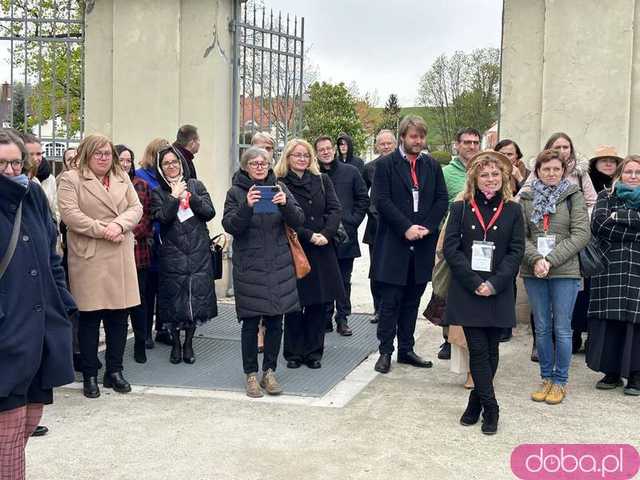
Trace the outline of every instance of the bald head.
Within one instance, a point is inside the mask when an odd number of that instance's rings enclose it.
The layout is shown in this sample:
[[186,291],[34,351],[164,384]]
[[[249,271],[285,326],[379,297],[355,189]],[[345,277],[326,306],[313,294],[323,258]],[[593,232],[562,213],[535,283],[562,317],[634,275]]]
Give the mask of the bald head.
[[387,155],[393,152],[397,145],[396,139],[392,131],[387,129],[383,129],[377,134],[375,144],[376,151],[381,155]]

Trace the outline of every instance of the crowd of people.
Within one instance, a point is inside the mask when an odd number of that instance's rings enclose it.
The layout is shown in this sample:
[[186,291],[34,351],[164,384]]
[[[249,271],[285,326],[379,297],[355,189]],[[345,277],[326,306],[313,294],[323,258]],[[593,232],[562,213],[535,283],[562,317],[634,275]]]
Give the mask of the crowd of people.
[[[493,434],[498,430],[499,406],[492,383],[499,364],[499,342],[508,341],[516,321],[516,279],[521,276],[532,310],[533,360],[539,362],[541,383],[530,395],[533,401],[559,404],[567,394],[571,356],[582,348],[584,331],[588,367],[605,375],[595,388],[612,389],[623,386],[627,395],[640,395],[640,266],[634,254],[640,250],[640,156],[619,157],[613,147],[601,146],[590,160],[578,154],[569,135],[555,133],[527,167],[517,142],[503,138],[493,150],[480,151],[481,133],[470,127],[457,132],[454,158],[444,168],[425,150],[427,127],[421,116],[406,116],[397,131],[381,130],[374,141],[379,157],[366,163],[356,156],[350,135],[321,136],[312,144],[300,138],[290,139],[278,156],[278,145],[268,132],[258,132],[242,155],[223,204],[222,227],[232,238],[232,275],[247,395],[253,398],[284,392],[275,374],[281,345],[287,368],[321,369],[326,332],[351,336],[351,277],[355,259],[361,256],[358,228],[367,216],[364,240],[370,249],[370,284],[380,352],[374,370],[389,373],[396,343],[397,362],[427,369],[433,364],[416,353],[414,335],[420,301],[433,274],[434,290],[426,316],[442,327],[444,341],[437,357],[451,360],[452,370],[467,373],[468,403],[459,423],[475,425],[482,415],[482,433]],[[74,381],[74,369],[82,374],[84,396],[100,397],[98,349],[101,323],[105,334],[103,386],[124,394],[132,390],[122,368],[130,317],[134,336],[133,361],[147,363],[146,351],[159,342],[171,346],[168,362],[192,364],[197,360],[193,341],[197,327],[215,318],[218,312],[208,224],[217,213],[205,184],[197,178],[195,157],[201,145],[196,126],[183,125],[172,143],[159,137],[149,142],[137,166],[133,149],[98,134],[89,135],[63,155],[63,172],[54,178],[37,137],[6,129],[0,132],[0,325],[0,467],[24,476],[24,448],[30,435],[46,433],[46,427],[38,427],[43,405],[52,402],[52,388]],[[585,275],[585,261],[598,264]]]

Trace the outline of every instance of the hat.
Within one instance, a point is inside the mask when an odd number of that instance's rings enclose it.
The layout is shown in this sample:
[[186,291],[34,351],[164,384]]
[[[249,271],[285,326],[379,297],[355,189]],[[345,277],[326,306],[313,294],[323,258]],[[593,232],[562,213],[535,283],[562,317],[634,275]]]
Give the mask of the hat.
[[616,163],[619,164],[623,159],[617,154],[617,150],[613,146],[605,145],[601,145],[595,148],[595,152],[590,161],[596,160],[602,158],[611,158],[615,159]]
[[487,157],[493,160],[503,163],[510,176],[514,166],[509,159],[503,154],[499,152],[492,150],[484,150],[474,155],[469,161],[469,167],[475,162],[481,160],[487,159]]

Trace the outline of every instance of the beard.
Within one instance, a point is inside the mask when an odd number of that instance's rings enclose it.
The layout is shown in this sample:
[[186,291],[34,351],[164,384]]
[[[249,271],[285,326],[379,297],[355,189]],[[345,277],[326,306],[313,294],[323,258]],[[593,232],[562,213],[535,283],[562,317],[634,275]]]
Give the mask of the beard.
[[408,154],[417,155],[421,152],[423,148],[423,144],[415,145],[404,143],[403,143],[403,150]]

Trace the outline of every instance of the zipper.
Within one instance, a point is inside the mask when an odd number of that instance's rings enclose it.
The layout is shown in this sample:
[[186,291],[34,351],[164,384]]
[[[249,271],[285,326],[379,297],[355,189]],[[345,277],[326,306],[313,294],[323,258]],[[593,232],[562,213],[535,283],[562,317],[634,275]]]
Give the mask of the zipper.
[[189,279],[189,309],[190,317],[191,321],[193,321],[193,317],[192,300],[192,277],[190,274]]

